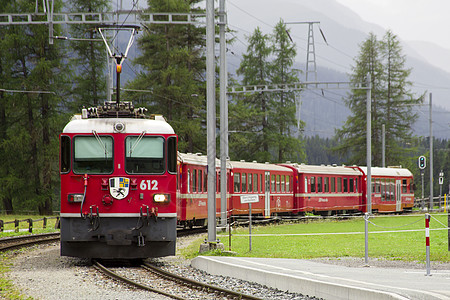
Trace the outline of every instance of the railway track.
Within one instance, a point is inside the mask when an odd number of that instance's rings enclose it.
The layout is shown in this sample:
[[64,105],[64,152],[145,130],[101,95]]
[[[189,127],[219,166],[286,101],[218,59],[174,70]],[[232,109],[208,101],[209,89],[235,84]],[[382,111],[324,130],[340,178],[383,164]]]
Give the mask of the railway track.
[[[219,297],[223,299],[262,299],[252,296],[200,282],[187,278],[168,272],[148,263],[144,263],[138,267],[128,268],[113,268],[107,267],[98,261],[94,261],[94,267],[106,275],[114,279],[137,288],[160,294],[175,299],[215,299]],[[171,292],[167,292],[169,289]]]
[[19,236],[4,238],[0,239],[0,252],[3,252],[23,247],[27,247],[38,244],[54,242],[59,241],[60,237],[60,232],[51,233],[31,235]]

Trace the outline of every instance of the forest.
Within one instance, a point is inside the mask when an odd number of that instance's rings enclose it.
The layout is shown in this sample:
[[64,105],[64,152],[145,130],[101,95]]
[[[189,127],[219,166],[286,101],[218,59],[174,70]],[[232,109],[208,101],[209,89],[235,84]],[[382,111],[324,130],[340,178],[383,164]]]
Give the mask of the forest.
[[[71,117],[83,107],[98,106],[108,99],[108,71],[106,49],[97,30],[89,25],[54,25],[54,35],[72,37],[49,44],[48,27],[43,25],[0,26],[0,130],[0,200],[3,213],[36,213],[48,215],[59,211],[59,134]],[[143,27],[134,45],[140,54],[124,64],[124,68],[133,69],[134,77],[121,85],[122,99],[132,101],[154,113],[162,114],[179,135],[179,152],[206,153],[206,125],[205,28],[201,25],[180,25],[148,24]],[[361,114],[366,104],[365,94],[355,91],[344,99],[352,114],[333,138],[301,135],[304,122],[296,121],[296,106],[303,94],[298,91],[281,91],[274,93],[265,92],[229,97],[230,159],[235,160],[281,162],[288,161],[313,164],[354,164],[365,165],[365,114]],[[381,125],[386,125],[386,164],[407,167],[415,174],[417,197],[422,185],[416,159],[421,155],[429,156],[429,139],[413,135],[411,127],[416,117],[409,107],[422,103],[424,95],[415,95],[410,92],[408,78],[410,71],[405,66],[405,57],[394,33],[388,31],[381,39],[371,34],[362,45],[350,77],[353,82],[364,82],[367,72],[372,73],[372,140],[373,165],[380,165]],[[247,49],[235,74],[229,74],[229,85],[257,85],[299,82],[298,71],[294,67],[296,48],[289,38],[289,30],[281,19],[270,34],[265,34],[257,27],[247,39]],[[148,12],[202,13],[201,0],[182,1],[148,0]],[[76,0],[68,2],[57,0],[54,11],[94,12],[109,11],[109,0]],[[449,141],[434,139],[434,172],[449,174]],[[0,9],[0,13],[23,13],[44,10],[33,0],[4,0]],[[429,176],[425,176],[425,189],[429,190]],[[439,186],[435,184],[435,195],[439,195]],[[231,34],[227,43],[234,42]]]

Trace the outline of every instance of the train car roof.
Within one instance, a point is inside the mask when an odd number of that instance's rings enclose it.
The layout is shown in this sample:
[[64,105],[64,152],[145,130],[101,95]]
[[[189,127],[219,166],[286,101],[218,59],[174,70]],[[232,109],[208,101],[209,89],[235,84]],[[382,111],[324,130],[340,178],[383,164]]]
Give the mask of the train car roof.
[[[409,170],[404,168],[390,167],[383,168],[381,167],[371,167],[371,176],[398,176],[411,177],[414,175]],[[363,174],[367,174],[367,167],[360,167],[360,169],[365,173]]]
[[[231,161],[227,160],[227,169],[233,168],[234,169],[262,170],[273,171],[280,171],[291,172],[291,170],[285,167],[277,165],[253,162],[237,161]],[[207,156],[200,153],[194,153],[196,154],[188,153],[178,153],[178,158],[180,162],[190,164],[206,166],[207,164]],[[216,158],[216,167],[220,167],[220,160]]]
[[175,133],[172,127],[162,118],[154,120],[152,119],[124,118],[96,118],[82,119],[80,115],[75,115],[69,123],[63,128],[63,133],[90,133],[94,130],[98,133],[117,133],[115,125],[119,123],[123,124],[124,128],[120,133],[132,134],[133,133],[139,134],[144,131],[148,134],[173,134]]
[[252,162],[238,161],[229,161],[229,163],[233,169],[246,169],[261,170],[276,171],[280,171],[291,172],[291,170],[283,166],[273,164],[265,163]]
[[[200,153],[180,153],[179,151],[178,156],[178,160],[181,162],[188,164],[192,164],[206,166],[207,164],[207,156]],[[216,157],[216,167],[220,167],[220,162]],[[229,168],[228,164],[226,168]]]
[[345,175],[361,175],[361,172],[357,170],[343,166],[331,165],[310,165],[293,163],[283,164],[283,165],[289,166],[296,169],[298,173],[317,174],[324,174]]

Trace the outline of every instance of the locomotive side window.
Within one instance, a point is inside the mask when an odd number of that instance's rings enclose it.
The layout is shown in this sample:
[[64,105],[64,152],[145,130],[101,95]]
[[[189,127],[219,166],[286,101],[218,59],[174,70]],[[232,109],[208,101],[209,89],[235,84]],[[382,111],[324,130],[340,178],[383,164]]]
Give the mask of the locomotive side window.
[[177,163],[177,141],[176,137],[170,137],[167,139],[168,149],[168,171],[171,173],[176,173]]
[[125,141],[126,146],[125,149],[126,153],[125,155],[126,159],[125,164],[127,173],[152,174],[159,174],[164,173],[165,169],[164,148],[164,138],[160,137],[156,137],[128,136]]
[[70,137],[66,136],[61,136],[60,143],[60,153],[61,157],[60,158],[60,172],[62,173],[66,173],[70,171],[71,165],[70,155],[71,149],[71,144]]
[[254,184],[253,182],[254,191],[257,192],[259,191],[258,186],[258,174],[253,174],[253,178]]
[[249,192],[253,192],[253,180],[252,173],[249,173],[248,176],[248,190]]
[[75,173],[82,174],[109,174],[113,172],[113,139],[109,136],[76,136],[74,139],[74,164],[73,168]]
[[355,179],[351,178],[349,180],[349,192],[354,192],[354,180]]
[[348,192],[348,178],[343,178],[343,191],[344,193]]
[[342,179],[343,178],[339,177],[337,179],[337,192],[342,192]]
[[336,190],[335,191],[336,181],[335,182],[336,178],[335,177],[331,177],[331,185],[330,189],[331,187],[330,191],[334,193]]
[[403,179],[402,182],[402,193],[407,193],[407,179]]

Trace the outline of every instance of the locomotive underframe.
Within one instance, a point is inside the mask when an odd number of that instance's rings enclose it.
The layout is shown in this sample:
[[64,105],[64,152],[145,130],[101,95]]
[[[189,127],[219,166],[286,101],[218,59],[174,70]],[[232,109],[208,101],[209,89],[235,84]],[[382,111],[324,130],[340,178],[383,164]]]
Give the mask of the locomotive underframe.
[[97,220],[79,218],[65,217],[61,217],[61,256],[68,256],[90,258],[102,258],[107,259],[122,258],[131,259],[153,257],[158,257],[175,255],[176,245],[176,218],[151,218],[147,219],[137,218],[120,218],[102,217]]

